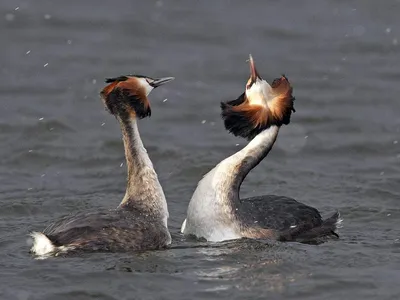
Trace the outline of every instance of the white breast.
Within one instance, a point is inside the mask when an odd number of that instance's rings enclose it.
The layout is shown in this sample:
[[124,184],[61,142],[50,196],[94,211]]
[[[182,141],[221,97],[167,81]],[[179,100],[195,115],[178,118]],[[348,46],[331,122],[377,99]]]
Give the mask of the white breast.
[[216,242],[241,238],[234,223],[228,224],[226,222],[225,211],[223,211],[217,197],[215,189],[221,174],[220,164],[218,165],[206,175],[204,177],[199,183],[193,195],[188,208],[187,217],[183,223],[181,228],[181,232],[186,235],[194,235],[199,238],[204,238],[209,241]]

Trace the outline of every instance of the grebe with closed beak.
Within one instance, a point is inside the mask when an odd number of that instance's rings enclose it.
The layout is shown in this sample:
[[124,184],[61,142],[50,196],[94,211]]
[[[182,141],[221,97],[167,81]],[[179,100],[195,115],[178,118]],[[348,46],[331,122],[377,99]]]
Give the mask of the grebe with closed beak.
[[156,79],[139,75],[131,75],[106,79],[107,86],[99,93],[106,108],[119,122],[122,133],[128,172],[126,193],[122,201],[116,209],[92,212],[87,212],[65,217],[48,226],[43,232],[32,232],[33,244],[31,248],[31,253],[41,256],[46,255],[57,255],[68,252],[85,251],[108,251],[115,252],[159,249],[171,244],[171,236],[168,230],[167,221],[169,214],[164,193],[150,159],[140,137],[136,120],[151,116],[150,104],[147,97],[153,89],[175,79],[171,77]]
[[206,174],[198,184],[189,204],[186,218],[182,225],[181,232],[187,235],[192,235],[214,242],[243,238],[266,239],[285,241],[299,241],[307,242],[323,237],[339,237],[335,232],[337,225],[341,222],[338,211],[327,219],[323,220],[318,210],[287,197],[271,195],[260,196],[243,199],[239,197],[240,187],[247,174],[267,156],[274,144],[281,126],[289,124],[295,98],[292,94],[292,88],[288,80],[285,76],[275,79],[271,85],[261,78],[256,69],[253,59],[250,54],[250,77],[247,82],[245,91],[238,99],[221,104],[222,111],[221,115],[226,129],[236,136],[247,138],[251,141],[241,150],[219,163],[216,167]]

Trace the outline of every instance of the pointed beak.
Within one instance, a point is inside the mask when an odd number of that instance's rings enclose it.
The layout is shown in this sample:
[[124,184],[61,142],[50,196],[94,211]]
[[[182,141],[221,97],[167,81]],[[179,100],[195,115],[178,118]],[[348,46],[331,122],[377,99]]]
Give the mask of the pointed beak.
[[160,78],[156,79],[152,82],[149,84],[154,88],[158,87],[175,79],[174,77],[163,77],[165,78]]
[[250,53],[249,57],[250,71],[250,75],[252,82],[254,82],[258,79],[256,78],[262,79],[260,75],[258,73],[256,69],[254,61],[252,56]]

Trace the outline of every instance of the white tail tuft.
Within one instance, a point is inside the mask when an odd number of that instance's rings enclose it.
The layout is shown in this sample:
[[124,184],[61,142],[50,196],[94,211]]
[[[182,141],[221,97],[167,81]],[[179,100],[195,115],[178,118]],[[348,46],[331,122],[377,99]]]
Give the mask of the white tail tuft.
[[337,229],[338,228],[342,228],[343,224],[342,226],[343,219],[341,217],[339,211],[338,214],[338,218],[335,225]]
[[181,229],[181,233],[184,233],[186,226],[186,218],[182,224]]
[[56,248],[46,235],[40,232],[33,232],[29,235],[31,236],[33,240],[33,244],[31,248],[31,252],[36,255],[44,255],[49,254],[55,251]]

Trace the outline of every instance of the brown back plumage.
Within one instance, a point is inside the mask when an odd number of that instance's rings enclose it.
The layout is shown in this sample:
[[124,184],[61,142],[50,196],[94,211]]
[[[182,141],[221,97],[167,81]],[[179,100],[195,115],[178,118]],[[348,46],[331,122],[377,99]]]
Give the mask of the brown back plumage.
[[121,76],[119,77],[106,79],[106,83],[110,83],[105,87],[104,87],[100,94],[107,109],[110,113],[116,116],[118,115],[124,117],[136,117],[140,119],[147,117],[151,115],[151,110],[149,101],[146,95],[145,89],[137,77],[127,76]]
[[225,128],[230,132],[236,136],[240,136],[250,140],[262,131],[273,125],[281,126],[289,124],[292,111],[295,112],[293,105],[295,99],[292,94],[293,89],[288,80],[283,74],[280,78],[275,79],[271,85],[271,96],[269,99],[265,99],[266,105],[252,103],[252,99],[248,99],[245,92],[238,99],[224,103],[223,101],[221,104],[221,115],[224,121]]

